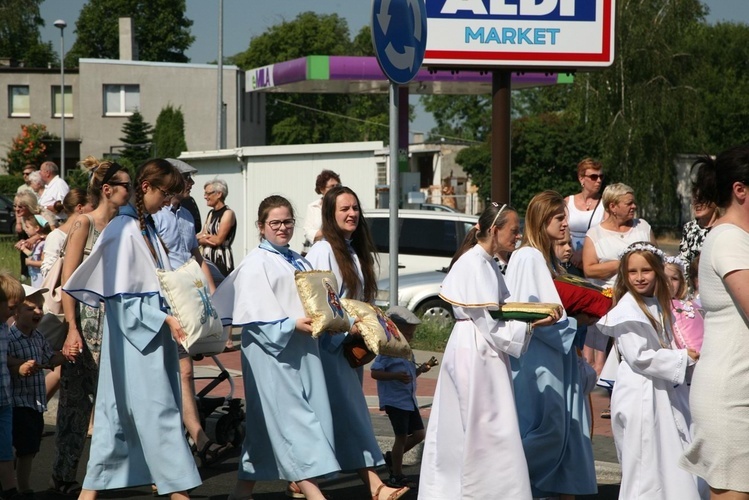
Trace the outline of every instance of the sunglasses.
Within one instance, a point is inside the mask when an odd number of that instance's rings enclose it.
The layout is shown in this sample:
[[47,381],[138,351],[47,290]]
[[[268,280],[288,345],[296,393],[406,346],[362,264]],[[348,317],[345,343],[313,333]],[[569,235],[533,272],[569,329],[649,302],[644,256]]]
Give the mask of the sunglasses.
[[108,182],[107,185],[114,186],[119,186],[123,187],[128,191],[130,191],[133,187],[131,183],[127,182]]
[[595,182],[599,180],[599,179],[602,180],[604,179],[604,174],[589,174],[591,175],[587,175],[583,176],[586,177],[590,179]]

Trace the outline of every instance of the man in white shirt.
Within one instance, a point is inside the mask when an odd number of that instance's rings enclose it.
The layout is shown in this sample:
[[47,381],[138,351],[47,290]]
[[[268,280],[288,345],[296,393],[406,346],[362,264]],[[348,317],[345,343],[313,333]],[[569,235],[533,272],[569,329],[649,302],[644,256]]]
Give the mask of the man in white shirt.
[[39,204],[56,214],[59,215],[54,206],[56,201],[62,201],[69,191],[69,186],[58,174],[59,170],[57,165],[52,161],[43,162],[40,168],[40,173],[45,186],[44,190],[39,198]]

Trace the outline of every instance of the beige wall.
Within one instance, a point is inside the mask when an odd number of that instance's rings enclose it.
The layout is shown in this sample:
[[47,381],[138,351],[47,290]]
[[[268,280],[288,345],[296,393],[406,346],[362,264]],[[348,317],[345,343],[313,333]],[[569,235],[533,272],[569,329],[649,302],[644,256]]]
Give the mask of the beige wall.
[[[217,69],[216,65],[163,63],[135,61],[80,59],[78,68],[65,73],[65,84],[73,87],[73,118],[66,118],[66,143],[80,141],[80,157],[91,155],[99,157],[109,153],[112,146],[121,146],[122,128],[128,116],[104,116],[104,84],[138,84],[140,89],[140,111],[148,123],[154,125],[162,108],[169,104],[181,108],[185,118],[185,134],[188,150],[217,150],[217,99],[216,95]],[[52,117],[51,86],[60,84],[60,70],[1,67],[0,75],[0,158],[4,158],[13,138],[18,135],[22,124],[44,123],[51,134],[60,135],[60,119]],[[226,149],[265,144],[265,96],[244,93],[244,73],[234,66],[223,66],[223,99],[226,105]],[[30,85],[30,117],[10,118],[8,91],[10,85]],[[70,158],[74,148],[68,146],[66,153],[69,165],[79,158]]]

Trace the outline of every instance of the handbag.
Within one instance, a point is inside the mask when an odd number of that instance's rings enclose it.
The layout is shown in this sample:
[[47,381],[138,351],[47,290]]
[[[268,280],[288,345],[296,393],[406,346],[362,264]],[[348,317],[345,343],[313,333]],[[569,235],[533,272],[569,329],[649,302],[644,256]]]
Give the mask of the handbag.
[[200,354],[211,355],[223,352],[227,340],[230,332],[230,327],[224,328],[212,303],[203,272],[195,259],[191,258],[184,264],[175,270],[169,271],[157,269],[157,274],[163,294],[171,310],[171,314],[176,317],[186,334],[186,338],[182,343],[182,347],[192,356]]
[[[43,312],[55,315],[60,322],[65,322],[64,313],[61,300],[63,293],[61,279],[65,253],[69,237],[69,233],[66,237],[60,250],[58,258],[48,272],[42,283],[41,287],[48,290],[42,294],[44,299]],[[84,250],[84,256],[89,255],[94,243],[94,237],[95,225],[92,217],[87,214],[83,214],[89,219],[89,230]]]
[[350,341],[343,344],[343,354],[351,367],[356,368],[366,365],[376,358],[376,354],[370,351],[363,338],[359,336],[352,336]]

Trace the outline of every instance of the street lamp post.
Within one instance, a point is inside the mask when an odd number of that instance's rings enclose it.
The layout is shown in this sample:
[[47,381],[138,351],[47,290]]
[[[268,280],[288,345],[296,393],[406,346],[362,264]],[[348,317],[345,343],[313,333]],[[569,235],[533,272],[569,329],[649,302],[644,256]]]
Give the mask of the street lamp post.
[[61,88],[61,131],[60,148],[61,152],[60,167],[60,177],[64,179],[65,173],[65,108],[64,89],[65,85],[64,76],[64,30],[67,24],[64,20],[59,19],[54,22],[54,26],[60,29],[61,37],[60,66]]

